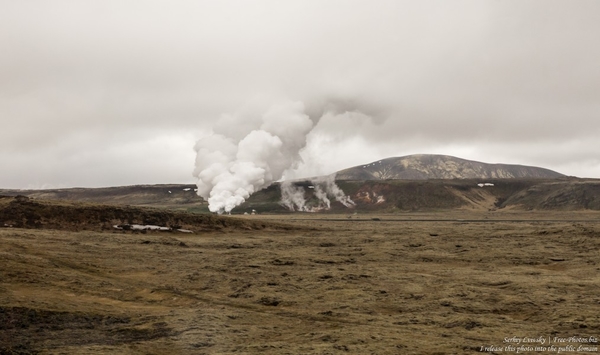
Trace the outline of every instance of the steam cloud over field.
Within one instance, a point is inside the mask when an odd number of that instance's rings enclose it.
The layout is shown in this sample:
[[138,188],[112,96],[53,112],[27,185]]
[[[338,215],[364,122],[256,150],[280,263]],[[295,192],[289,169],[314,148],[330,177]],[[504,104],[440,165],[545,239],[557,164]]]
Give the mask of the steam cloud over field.
[[[195,168],[193,174],[197,179],[198,195],[207,199],[210,212],[227,213],[241,204],[253,193],[267,187],[272,183],[283,178],[286,172],[291,172],[303,161],[299,153],[306,145],[308,135],[324,114],[334,115],[348,113],[347,107],[341,103],[331,103],[311,112],[317,112],[309,116],[303,102],[287,101],[269,106],[264,112],[250,105],[231,115],[223,115],[213,128],[213,134],[198,140],[195,146],[196,155]],[[348,207],[354,204],[335,183],[333,177],[315,182],[315,194],[327,209],[331,206],[328,195]],[[299,210],[304,210],[303,192],[297,189],[292,191],[283,189],[282,200],[286,206],[294,206]]]
[[274,181],[281,179],[285,171],[296,166],[301,159],[299,152],[306,144],[306,137],[313,127],[313,122],[304,111],[304,104],[300,102],[286,102],[269,107],[265,113],[245,111],[223,116],[213,129],[213,134],[198,140],[195,146],[197,154],[194,175],[197,179],[198,195],[208,200],[210,212],[228,212],[245,201],[251,194],[270,185]]

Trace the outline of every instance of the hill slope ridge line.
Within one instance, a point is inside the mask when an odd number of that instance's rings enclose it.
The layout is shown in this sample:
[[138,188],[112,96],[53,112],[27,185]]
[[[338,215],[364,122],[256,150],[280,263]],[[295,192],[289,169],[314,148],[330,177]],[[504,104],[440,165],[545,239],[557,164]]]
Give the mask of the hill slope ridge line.
[[492,164],[468,160],[446,155],[440,155],[418,154],[384,159],[367,164],[361,165],[338,171],[336,175],[336,180],[376,180],[399,179],[413,180],[432,179],[478,179],[517,178],[541,178],[548,179],[564,177],[565,175],[548,169],[531,166],[507,164]]

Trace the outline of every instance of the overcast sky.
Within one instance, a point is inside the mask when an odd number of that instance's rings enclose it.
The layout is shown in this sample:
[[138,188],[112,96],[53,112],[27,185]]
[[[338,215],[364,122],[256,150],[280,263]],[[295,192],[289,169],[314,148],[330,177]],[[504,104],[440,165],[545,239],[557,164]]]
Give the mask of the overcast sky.
[[195,141],[209,134],[217,121],[255,103],[269,105],[288,100],[304,102],[308,108],[333,103],[342,109],[322,117],[309,136],[298,175],[318,175],[388,157],[422,153],[444,154],[491,163],[512,163],[546,167],[568,175],[600,178],[600,1],[507,0],[433,1],[309,1],[106,1],[0,1],[0,133],[0,188],[94,187],[137,184],[194,183]]

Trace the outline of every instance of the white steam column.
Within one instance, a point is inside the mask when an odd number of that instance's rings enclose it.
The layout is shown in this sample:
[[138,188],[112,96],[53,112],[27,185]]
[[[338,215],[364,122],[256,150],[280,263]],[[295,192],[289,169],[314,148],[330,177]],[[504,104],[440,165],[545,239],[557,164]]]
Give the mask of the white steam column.
[[241,204],[253,193],[267,187],[273,182],[281,179],[285,170],[296,168],[301,160],[299,152],[306,144],[306,137],[313,127],[313,122],[305,112],[303,102],[286,102],[282,104],[271,106],[264,114],[248,113],[240,113],[230,116],[224,116],[213,129],[213,134],[197,141],[195,148],[197,155],[193,174],[197,179],[198,195],[208,200],[210,212],[228,213],[235,207]]

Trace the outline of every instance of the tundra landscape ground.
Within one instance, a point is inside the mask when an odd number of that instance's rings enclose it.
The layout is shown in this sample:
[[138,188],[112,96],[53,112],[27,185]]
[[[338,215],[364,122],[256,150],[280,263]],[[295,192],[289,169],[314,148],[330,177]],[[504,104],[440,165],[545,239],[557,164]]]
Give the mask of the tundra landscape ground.
[[349,215],[309,214],[263,215],[219,218],[211,222],[219,227],[185,224],[196,233],[119,230],[91,225],[85,228],[45,228],[43,222],[32,228],[0,227],[0,354],[272,354],[411,354],[534,353],[547,352],[598,353],[600,328],[600,216],[598,212],[467,211],[455,210],[446,212]]

